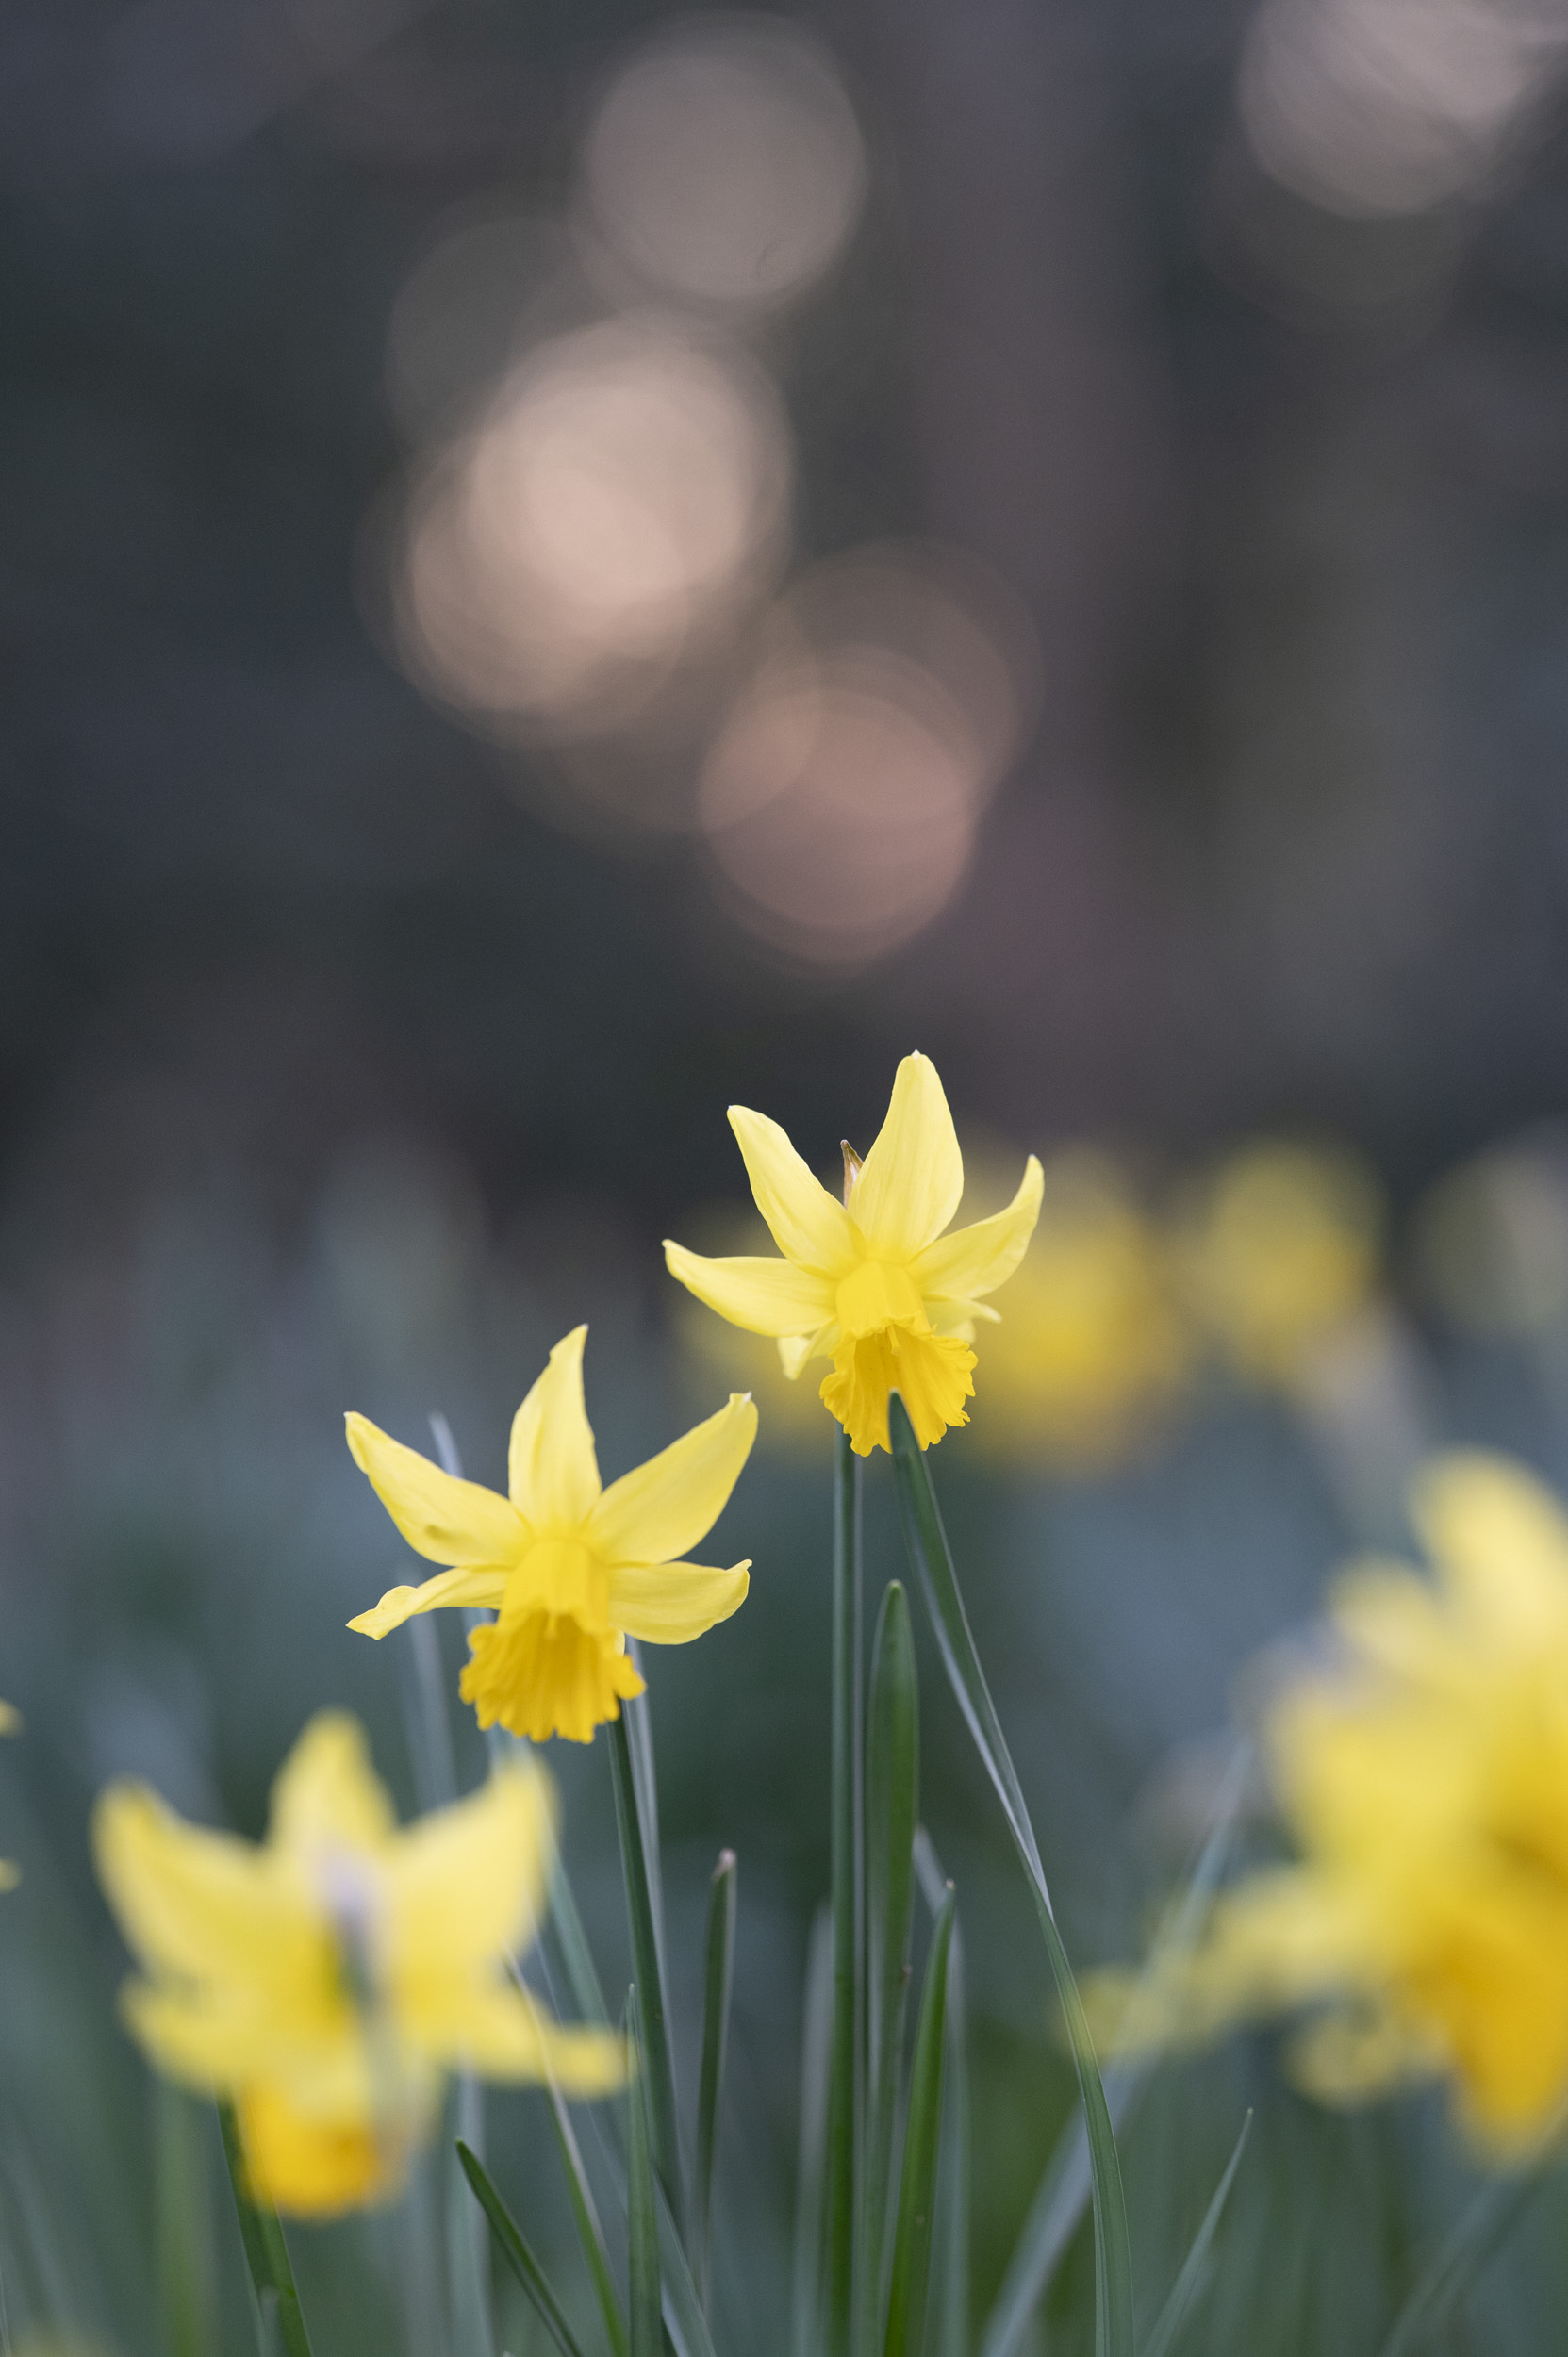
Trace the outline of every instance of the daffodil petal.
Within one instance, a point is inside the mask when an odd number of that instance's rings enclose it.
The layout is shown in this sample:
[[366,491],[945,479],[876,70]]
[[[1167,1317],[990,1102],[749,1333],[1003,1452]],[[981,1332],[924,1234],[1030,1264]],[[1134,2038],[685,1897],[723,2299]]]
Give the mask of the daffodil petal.
[[765,1335],[790,1336],[817,1327],[834,1312],[834,1288],[826,1278],[799,1268],[787,1261],[753,1256],[707,1259],[667,1240],[665,1250],[669,1272],[701,1301],[738,1327]]
[[562,2094],[576,2097],[601,2096],[624,2085],[628,2074],[627,2050],[621,2038],[610,2030],[558,2025],[538,2003],[515,1986],[494,1984],[480,1989],[454,1986],[444,2004],[433,1995],[420,2031],[433,2055],[496,2079],[554,2084]]
[[1042,1201],[1043,1173],[1039,1160],[1031,1154],[1018,1191],[1006,1210],[939,1238],[920,1252],[911,1270],[923,1296],[933,1299],[953,1299],[971,1304],[1004,1282],[1019,1265],[1033,1233]]
[[1568,1524],[1552,1494],[1519,1465],[1484,1452],[1448,1453],[1428,1467],[1411,1487],[1411,1517],[1454,1594],[1495,1640],[1525,1646],[1550,1638],[1560,1642],[1568,1626]]
[[811,1359],[823,1355],[832,1355],[839,1341],[840,1329],[837,1320],[834,1320],[818,1327],[814,1333],[779,1338],[778,1348],[781,1364],[785,1376],[794,1381]]
[[493,1491],[449,1475],[422,1456],[391,1439],[363,1416],[352,1413],[345,1419],[349,1447],[404,1539],[415,1551],[441,1564],[460,1566],[493,1565],[513,1560],[522,1550],[530,1534],[515,1508]]
[[619,1567],[610,1576],[609,1612],[613,1624],[642,1641],[680,1644],[694,1640],[738,1609],[749,1592],[749,1560],[725,1570],[680,1562]]
[[517,1412],[512,1428],[509,1457],[509,1485],[512,1503],[537,1534],[548,1535],[574,1530],[587,1519],[602,1490],[593,1435],[586,1415],[581,1361],[587,1327],[581,1325],[553,1347],[548,1364]]
[[885,1122],[864,1161],[848,1207],[872,1255],[901,1261],[911,1260],[941,1233],[954,1214],[963,1192],[963,1163],[950,1113],[933,1064],[924,1055],[913,1054],[900,1062]]
[[595,1508],[586,1536],[598,1556],[610,1565],[671,1561],[705,1536],[725,1506],[755,1439],[758,1413],[749,1394],[732,1394],[727,1406],[656,1456],[609,1486]]
[[834,1279],[852,1266],[857,1251],[853,1227],[845,1206],[824,1187],[794,1147],[783,1128],[767,1116],[744,1107],[732,1106],[728,1117],[739,1144],[756,1203],[784,1256],[801,1269]]
[[509,1952],[521,1953],[533,1944],[545,1904],[547,1881],[555,1845],[555,1803],[553,1784],[540,1766],[500,1767],[475,1794],[422,1818],[403,1836],[387,1866],[388,1947],[399,1986],[414,1986],[454,1966],[467,1968]]
[[280,1848],[314,1854],[325,1846],[379,1849],[396,1830],[396,1815],[389,1793],[373,1770],[363,1725],[345,1710],[324,1709],[315,1715],[301,1734],[274,1780],[271,1799],[269,1841]]
[[448,1570],[418,1586],[400,1585],[385,1592],[376,1606],[352,1619],[347,1624],[350,1630],[379,1640],[416,1614],[454,1606],[499,1609],[505,1593],[508,1574],[506,1568],[492,1565]]
[[93,1811],[92,1838],[98,1872],[131,1944],[149,1963],[190,1980],[237,1975],[252,1982],[273,1967],[284,1975],[315,1937],[313,1920],[304,1902],[294,1904],[261,1852],[236,1838],[184,1823],[145,1786],[125,1782],[107,1787]]

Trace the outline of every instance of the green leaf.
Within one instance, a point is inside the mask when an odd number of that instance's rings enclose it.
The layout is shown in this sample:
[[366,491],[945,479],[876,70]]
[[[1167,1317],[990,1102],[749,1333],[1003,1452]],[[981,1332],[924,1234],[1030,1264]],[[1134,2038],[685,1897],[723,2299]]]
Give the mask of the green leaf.
[[[484,2223],[465,2191],[464,2175],[448,2154],[445,2171],[447,2275],[451,2311],[451,2336],[454,2357],[493,2357],[494,2342],[488,2250]],[[476,2153],[482,2151],[484,2118],[483,2088],[473,2074],[464,2073],[454,2082],[457,2141]]]
[[678,2120],[659,1929],[663,1907],[651,1877],[650,1860],[656,1857],[651,1822],[643,1816],[642,1773],[635,1765],[627,1722],[628,1705],[622,1705],[620,1715],[608,1725],[609,1748],[633,1958],[639,1995],[640,2035],[653,2165],[678,2226],[684,2231],[685,2211],[679,2152]]
[[500,2250],[563,2357],[582,2357],[582,2352],[540,2265],[483,2166],[468,2145],[460,2139],[455,2144],[456,2155],[474,2195],[485,2211]]
[[719,2108],[726,2057],[733,1977],[737,1890],[737,1862],[734,1851],[722,1850],[711,1880],[706,1930],[702,2044],[699,2096],[693,2259],[696,2281],[705,2309],[709,2300],[712,2186]]
[[552,1862],[549,1886],[551,1920],[565,1967],[575,2011],[586,2022],[609,2027],[608,2008],[563,1860],[558,1850]]
[[1250,2109],[1246,2115],[1236,2143],[1174,2286],[1153,2328],[1144,2350],[1144,2357],[1168,2357],[1205,2278],[1210,2250],[1251,2130],[1253,2115]]
[[855,2309],[856,2211],[863,2128],[865,2055],[863,1877],[861,1467],[842,1428],[835,1433],[834,1500],[832,1821],[831,1847],[834,1942],[834,2007],[829,2088],[827,2174],[828,2228],[826,2324],[826,2357],[850,2357]]
[[863,2299],[872,2319],[880,2319],[895,2127],[899,2104],[913,1924],[914,1848],[918,1805],[918,1689],[912,1629],[905,1590],[896,1581],[884,1592],[872,1647],[866,1768],[867,1969],[868,2083],[865,2172],[865,2257]]
[[207,2357],[217,2344],[216,2290],[212,2262],[212,2224],[208,2139],[210,2133],[208,2110],[183,2090],[160,2079],[156,2085],[155,2197],[157,2282],[170,2357]]
[[824,1905],[815,1918],[808,1953],[800,2065],[801,2105],[792,2266],[791,2357],[817,2357],[821,2342],[822,2266],[826,2236],[826,2162],[834,1999],[832,1911]]
[[890,1426],[897,1501],[906,1548],[925,1593],[944,1667],[1003,1808],[1030,1885],[1065,2021],[1081,2095],[1088,2139],[1095,2221],[1097,2287],[1096,2357],[1134,2357],[1131,2254],[1120,2168],[1104,2090],[1083,2009],[1055,1919],[1032,1826],[980,1662],[927,1467],[902,1400],[895,1392],[890,1401]]
[[911,2076],[888,2303],[884,2357],[922,2357],[933,2236],[947,2041],[946,2023],[949,1961],[954,1917],[954,1897],[950,1886],[936,1923],[925,1974]]
[[1381,2357],[1407,2357],[1431,2342],[1470,2292],[1485,2267],[1523,2217],[1539,2188],[1563,2158],[1565,2130],[1560,2121],[1525,2167],[1483,2184],[1462,2213],[1415,2284],[1382,2347]]
[[310,2342],[302,2312],[282,2226],[273,2206],[257,2200],[249,2186],[238,2120],[231,2104],[220,2104],[220,2122],[243,2245],[256,2296],[258,2317],[266,2316],[270,2298],[275,2304],[277,2329],[287,2357],[311,2357]]
[[662,2357],[661,2316],[662,2304],[654,2175],[652,2156],[647,2076],[643,2067],[642,2015],[635,1986],[628,1998],[628,2029],[640,2065],[627,2090],[630,2357]]
[[628,2357],[628,2332],[612,2276],[601,2221],[565,2101],[553,2080],[547,2089],[575,2223],[614,2357]]

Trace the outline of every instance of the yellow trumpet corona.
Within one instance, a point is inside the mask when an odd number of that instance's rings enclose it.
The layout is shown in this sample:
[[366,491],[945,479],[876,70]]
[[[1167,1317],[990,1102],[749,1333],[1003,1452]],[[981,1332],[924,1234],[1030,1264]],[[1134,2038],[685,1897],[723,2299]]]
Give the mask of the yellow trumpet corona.
[[555,1798],[541,1767],[502,1767],[478,1793],[400,1830],[357,1721],[329,1710],[308,1723],[274,1783],[268,1839],[261,1846],[184,1822],[143,1785],[123,1781],[101,1794],[92,1824],[99,1874],[144,1977],[128,1983],[121,2000],[128,2025],[153,2063],[171,2079],[234,2102],[252,2188],[283,2211],[322,2216],[395,2198],[411,2151],[435,2127],[443,2072],[461,2069],[503,2081],[553,2081],[572,2093],[596,2096],[624,2083],[625,2051],[612,2033],[561,2026],[511,1977],[509,1960],[534,1939],[554,1847]]
[[346,1418],[350,1449],[411,1548],[448,1568],[418,1588],[400,1585],[347,1625],[378,1640],[414,1614],[447,1607],[496,1607],[498,1620],[473,1631],[460,1689],[485,1728],[498,1722],[517,1736],[543,1741],[554,1734],[584,1742],[645,1687],[624,1648],[627,1636],[661,1644],[690,1641],[736,1610],[749,1591],[749,1560],[720,1570],[679,1559],[707,1533],[726,1504],[756,1436],[756,1410],[748,1394],[733,1393],[726,1407],[643,1465],[602,1489],[584,1402],[582,1362],[586,1326],[557,1343],[545,1370],[517,1412],[511,1434],[508,1497],[450,1475],[357,1414]]
[[1032,1155],[1012,1205],[991,1217],[948,1234],[963,1191],[963,1161],[936,1068],[916,1053],[900,1063],[886,1120],[863,1162],[847,1152],[847,1198],[841,1204],[820,1184],[777,1123],[742,1106],[729,1110],[757,1204],[783,1256],[708,1259],[667,1241],[666,1261],[672,1274],[705,1304],[740,1327],[778,1338],[784,1371],[793,1377],[814,1357],[833,1358],[820,1395],[861,1456],[888,1447],[888,1397],[899,1391],[922,1448],[968,1420],[963,1402],[973,1395],[975,1321],[997,1316],[982,1299],[1013,1274],[1027,1248],[1040,1208],[1043,1171]]

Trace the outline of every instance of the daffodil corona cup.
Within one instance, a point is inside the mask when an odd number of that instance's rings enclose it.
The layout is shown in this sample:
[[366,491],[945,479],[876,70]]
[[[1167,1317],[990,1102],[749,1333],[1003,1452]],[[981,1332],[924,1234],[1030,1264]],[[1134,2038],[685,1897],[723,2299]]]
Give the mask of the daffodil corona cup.
[[1099,2026],[1124,2053],[1197,2042],[1236,2022],[1287,2013],[1303,2017],[1286,2053],[1296,2081],[1326,2099],[1352,2102],[1413,2079],[1446,2077],[1471,2140],[1494,2160],[1515,2160],[1559,2125],[1568,2098],[1568,1518],[1539,1481],[1508,1459],[1469,1452],[1434,1459],[1415,1485],[1411,1514],[1435,1565],[1435,1581],[1398,1562],[1365,1561],[1343,1577],[1331,1602],[1332,1657],[1287,1675],[1263,1715],[1263,1755],[1297,1861],[1249,1875],[1221,1897],[1196,1950],[1155,1958],[1147,1975],[1103,1974],[1092,1995]]
[[816,1357],[833,1360],[820,1396],[860,1457],[889,1448],[888,1401],[894,1390],[901,1395],[922,1449],[969,1420],[964,1403],[974,1395],[975,1326],[999,1314],[984,1300],[1015,1271],[1036,1225],[1043,1184],[1042,1165],[1032,1154],[1013,1203],[991,1217],[948,1233],[964,1191],[963,1162],[951,1116],[934,1065],[916,1053],[900,1061],[883,1127],[863,1162],[846,1147],[846,1192],[841,1203],[817,1178],[778,1123],[739,1105],[729,1110],[757,1205],[783,1256],[704,1258],[671,1241],[665,1247],[668,1268],[699,1299],[738,1327],[777,1338],[784,1372],[794,1377]]
[[508,1497],[450,1474],[355,1413],[347,1416],[348,1445],[402,1534],[416,1552],[448,1568],[419,1587],[398,1586],[347,1625],[378,1640],[416,1614],[449,1607],[494,1607],[498,1619],[472,1631],[459,1691],[475,1707],[480,1724],[540,1741],[557,1735],[584,1743],[645,1686],[626,1649],[627,1637],[656,1643],[687,1643],[736,1611],[748,1593],[750,1560],[718,1569],[680,1559],[705,1536],[726,1505],[756,1436],[756,1409],[748,1394],[733,1393],[724,1408],[648,1462],[602,1488],[584,1397],[582,1364],[586,1327],[578,1327],[559,1343],[514,1418],[510,1441]]
[[561,2026],[517,1980],[513,1962],[536,1937],[556,1841],[554,1790],[542,1767],[527,1761],[497,1767],[478,1792],[401,1829],[357,1721],[328,1709],[308,1723],[274,1783],[267,1839],[259,1845],[185,1822],[141,1783],[115,1783],[99,1797],[92,1827],[99,1875],[141,1972],[122,1993],[126,2024],[159,2072],[233,2103],[253,2193],[283,2212],[319,2217],[395,2199],[413,2151],[435,2131],[444,2074],[460,2069],[503,2082],[548,2082],[577,2097],[602,2096],[625,2083],[626,2049],[609,2030]]

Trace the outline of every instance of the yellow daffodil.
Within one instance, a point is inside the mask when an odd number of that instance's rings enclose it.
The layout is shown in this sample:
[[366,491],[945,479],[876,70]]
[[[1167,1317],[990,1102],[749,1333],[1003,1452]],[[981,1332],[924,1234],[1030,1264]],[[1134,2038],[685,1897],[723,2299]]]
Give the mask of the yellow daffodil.
[[625,1651],[626,1637],[665,1644],[690,1641],[736,1610],[749,1591],[749,1560],[720,1570],[678,1559],[705,1535],[723,1509],[753,1442],[758,1418],[749,1395],[733,1394],[726,1407],[651,1460],[602,1490],[584,1401],[582,1326],[558,1343],[513,1421],[508,1497],[452,1475],[354,1413],[346,1419],[350,1448],[410,1547],[449,1568],[419,1587],[395,1587],[348,1626],[378,1640],[415,1613],[454,1606],[498,1607],[499,1619],[473,1631],[460,1689],[486,1727],[497,1724],[540,1741],[556,1733],[584,1743],[645,1686]]
[[1064,1151],[1046,1163],[1038,1227],[1011,1286],[1006,1317],[988,1340],[986,1441],[992,1447],[1076,1473],[1099,1470],[1133,1444],[1168,1403],[1187,1367],[1190,1352],[1160,1237],[1141,1211],[1124,1174],[1101,1153],[1080,1147]]
[[1438,1569],[1436,1586],[1400,1563],[1362,1565],[1343,1580],[1332,1604],[1338,1659],[1291,1676],[1265,1713],[1265,1757],[1300,1862],[1252,1874],[1219,1901],[1203,1942],[1133,1992],[1128,1975],[1101,1979],[1098,2013],[1125,2052],[1203,2036],[1236,2019],[1303,2007],[1316,2008],[1291,2052],[1295,2075],[1323,2096],[1349,2101],[1408,2077],[1445,2073],[1477,2142],[1501,2158],[1525,2151],[1554,2122],[1568,2096],[1568,1522],[1547,1491],[1509,1461],[1477,1454],[1434,1459],[1416,1486],[1411,1513]]
[[433,2130],[444,2070],[465,2069],[500,2081],[553,2081],[576,2095],[602,2094],[624,2081],[624,2050],[611,2033],[557,2025],[508,1972],[509,1958],[533,1940],[554,1847],[554,1797],[542,1768],[502,1767],[479,1793],[400,1830],[356,1721],[328,1710],[310,1722],[276,1779],[265,1845],[186,1824],[142,1784],[111,1785],[98,1801],[92,1828],[99,1872],[126,1938],[148,1976],[127,1984],[122,2002],[130,2029],[156,2066],[173,2080],[233,2101],[253,2187],[281,2209],[308,2216],[375,2203],[397,2193],[410,2151]]
[[744,1107],[729,1110],[758,1206],[784,1257],[703,1258],[672,1242],[666,1244],[668,1267],[699,1299],[738,1327],[779,1339],[782,1363],[792,1377],[816,1356],[833,1358],[820,1395],[860,1456],[888,1445],[888,1400],[899,1391],[922,1448],[968,1420],[963,1403],[973,1394],[974,1323],[997,1317],[982,1300],[1015,1270],[1034,1228],[1041,1195],[1042,1167],[1032,1155],[1012,1205],[992,1217],[947,1234],[964,1189],[963,1162],[952,1121],[934,1066],[917,1053],[900,1062],[883,1128],[862,1162],[846,1148],[847,1199],[841,1204],[817,1180],[778,1124]]
[[1177,1225],[1177,1261],[1192,1308],[1244,1374],[1258,1381],[1293,1385],[1315,1346],[1362,1309],[1377,1284],[1381,1207],[1377,1182],[1358,1157],[1344,1151],[1264,1140],[1231,1157],[1192,1199]]

